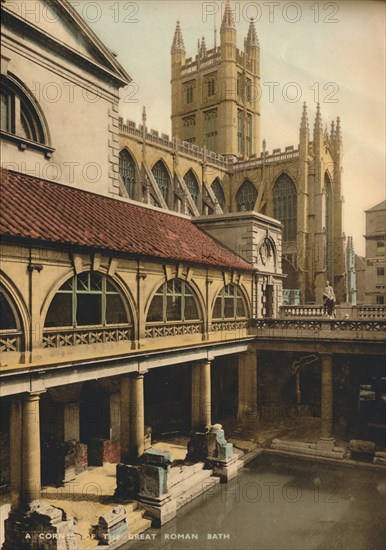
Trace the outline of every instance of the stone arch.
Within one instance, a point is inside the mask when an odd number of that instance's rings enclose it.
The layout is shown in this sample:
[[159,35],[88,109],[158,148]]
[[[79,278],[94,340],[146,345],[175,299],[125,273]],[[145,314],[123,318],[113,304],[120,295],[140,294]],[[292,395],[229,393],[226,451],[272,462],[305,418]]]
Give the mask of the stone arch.
[[24,349],[28,349],[29,343],[29,331],[30,317],[27,305],[16,287],[6,275],[4,272],[0,272],[0,292],[3,296],[4,302],[4,307],[8,309],[8,315],[13,316],[16,331],[20,331],[22,334],[18,347],[21,348],[17,351],[23,351]]
[[[136,338],[137,322],[137,315],[135,301],[130,290],[118,275],[109,276],[106,269],[101,269],[98,271],[93,271],[92,273],[96,273],[106,277],[107,280],[112,282],[118,291],[123,304],[127,319],[127,324],[132,325],[133,336],[134,340]],[[69,271],[53,284],[44,301],[41,310],[41,318],[42,326],[46,328],[46,320],[49,309],[56,295],[61,288],[74,277],[75,272],[71,269]],[[76,274],[79,275],[91,272],[90,269],[85,269]]]
[[154,286],[146,301],[145,310],[145,315],[146,323],[151,322],[159,322],[155,321],[148,320],[150,310],[153,304],[158,292],[160,292],[164,285],[172,281],[178,281],[184,283],[192,292],[196,304],[198,315],[198,319],[200,322],[204,322],[206,318],[205,306],[203,298],[196,284],[192,281],[187,281],[183,279],[176,277],[172,277],[166,280],[164,278],[161,283],[159,282]]

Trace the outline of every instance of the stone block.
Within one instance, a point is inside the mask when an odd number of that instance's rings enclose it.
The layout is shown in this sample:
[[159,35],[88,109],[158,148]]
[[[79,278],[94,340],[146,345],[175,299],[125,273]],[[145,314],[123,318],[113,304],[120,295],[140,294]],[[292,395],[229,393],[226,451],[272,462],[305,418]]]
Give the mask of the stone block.
[[140,466],[136,465],[129,465],[118,463],[116,471],[116,476],[117,488],[115,492],[115,498],[122,500],[136,499],[138,495],[140,490],[140,474],[139,472]]
[[33,549],[40,550],[77,550],[79,542],[74,530],[74,524],[73,519],[65,514],[61,509],[36,501],[29,510],[24,512],[16,511],[11,512],[5,522],[5,538],[3,550],[29,550]]
[[316,448],[319,451],[323,451],[332,452],[334,448],[334,439],[320,439],[317,441]]
[[76,475],[80,474],[81,473],[87,469],[88,465],[88,447],[85,443],[77,442],[75,448],[75,471]]
[[141,495],[152,497],[160,497],[168,492],[167,488],[168,486],[167,482],[168,470],[163,466],[158,466],[151,464],[142,464],[140,468],[140,489]]
[[154,527],[159,527],[170,521],[176,517],[177,507],[177,501],[168,494],[164,495],[159,498],[151,498],[141,494],[140,497],[141,506],[145,512],[145,516],[151,519]]
[[123,505],[118,505],[110,510],[110,511],[100,516],[98,520],[97,537],[101,543],[106,545],[116,541],[127,534],[128,530],[127,515],[126,510]]
[[173,461],[173,457],[170,453],[166,451],[162,451],[154,448],[150,448],[144,452],[141,458],[142,462],[146,464],[153,464],[159,466],[165,466],[171,465]]
[[364,454],[374,454],[375,452],[375,443],[370,441],[362,440],[350,440],[349,445],[350,451],[352,452]]
[[373,463],[376,464],[382,465],[386,465],[386,458],[381,457],[377,456],[376,455],[373,459]]

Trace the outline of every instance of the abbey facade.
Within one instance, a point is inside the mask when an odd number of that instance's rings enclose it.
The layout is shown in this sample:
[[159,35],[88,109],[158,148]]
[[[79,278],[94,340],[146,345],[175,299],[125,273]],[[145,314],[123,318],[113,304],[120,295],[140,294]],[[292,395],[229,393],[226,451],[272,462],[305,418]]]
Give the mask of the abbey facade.
[[[171,49],[172,137],[147,128],[145,112],[141,125],[120,119],[120,171],[122,192],[125,196],[196,217],[216,214],[254,211],[279,220],[283,226],[282,265],[285,276],[283,298],[285,303],[319,303],[327,279],[333,284],[338,300],[344,302],[349,299],[346,288],[345,241],[342,226],[342,137],[339,117],[330,130],[323,127],[320,105],[316,106],[313,128],[309,125],[306,104],[299,115],[300,121],[298,144],[269,152],[260,138],[260,49],[254,22],[250,22],[243,52],[236,47],[236,29],[230,5],[226,4],[220,31],[220,45],[208,50],[203,37],[199,43],[198,54],[187,59],[180,23],[176,28]],[[238,252],[242,254],[242,244],[238,243]]]

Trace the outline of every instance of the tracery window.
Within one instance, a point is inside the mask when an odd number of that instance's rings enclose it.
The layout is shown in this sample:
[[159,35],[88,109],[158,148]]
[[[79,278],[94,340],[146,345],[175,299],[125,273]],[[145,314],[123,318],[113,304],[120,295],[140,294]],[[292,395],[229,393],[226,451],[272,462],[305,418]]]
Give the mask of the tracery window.
[[178,279],[174,279],[164,283],[157,291],[151,303],[147,317],[147,322],[160,322],[183,321],[199,320],[199,312],[195,296],[190,286],[184,281]]
[[193,103],[194,97],[194,83],[188,83],[185,87],[185,94],[186,103],[189,104]]
[[283,226],[283,240],[288,242],[296,240],[297,228],[297,194],[295,185],[292,179],[287,174],[282,173],[276,181],[274,187],[274,217],[282,222]]
[[119,171],[121,178],[129,197],[133,199],[134,193],[135,178],[136,170],[135,163],[132,157],[128,151],[125,149],[120,152],[119,157]]
[[215,95],[215,78],[213,77],[209,77],[206,82],[207,84],[207,96],[210,97],[214,95]]
[[152,171],[158,185],[165,201],[167,202],[168,198],[169,189],[170,181],[170,177],[164,164],[160,159],[153,167]]
[[325,219],[326,241],[326,265],[328,277],[330,281],[334,281],[334,274],[333,263],[334,257],[333,230],[334,208],[334,203],[332,187],[330,178],[327,172],[325,172],[324,179],[325,207]]
[[220,319],[243,318],[247,317],[244,299],[238,286],[233,284],[228,284],[222,288],[215,302],[213,313],[213,319]]
[[250,211],[254,210],[255,205],[257,197],[257,191],[254,185],[251,181],[247,180],[241,185],[238,191],[236,196],[237,210],[240,211]]
[[49,307],[46,318],[45,327],[76,327],[92,325],[114,325],[128,323],[128,318],[122,298],[119,291],[113,282],[106,275],[90,272],[85,272],[70,278],[62,285],[55,295]]
[[212,184],[211,187],[222,210],[224,211],[225,203],[226,202],[225,197],[224,191],[219,179],[217,177]]
[[193,199],[196,205],[198,204],[199,188],[196,177],[191,169],[184,175],[184,180]]

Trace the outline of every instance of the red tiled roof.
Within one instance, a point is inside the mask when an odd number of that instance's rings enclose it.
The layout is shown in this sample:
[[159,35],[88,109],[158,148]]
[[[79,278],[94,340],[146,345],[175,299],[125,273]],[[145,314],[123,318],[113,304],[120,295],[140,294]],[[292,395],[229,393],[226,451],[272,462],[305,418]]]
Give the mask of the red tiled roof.
[[1,202],[0,231],[2,235],[48,242],[82,246],[156,258],[222,267],[252,270],[252,266],[197,227],[188,219],[107,197],[11,171],[1,170]]

